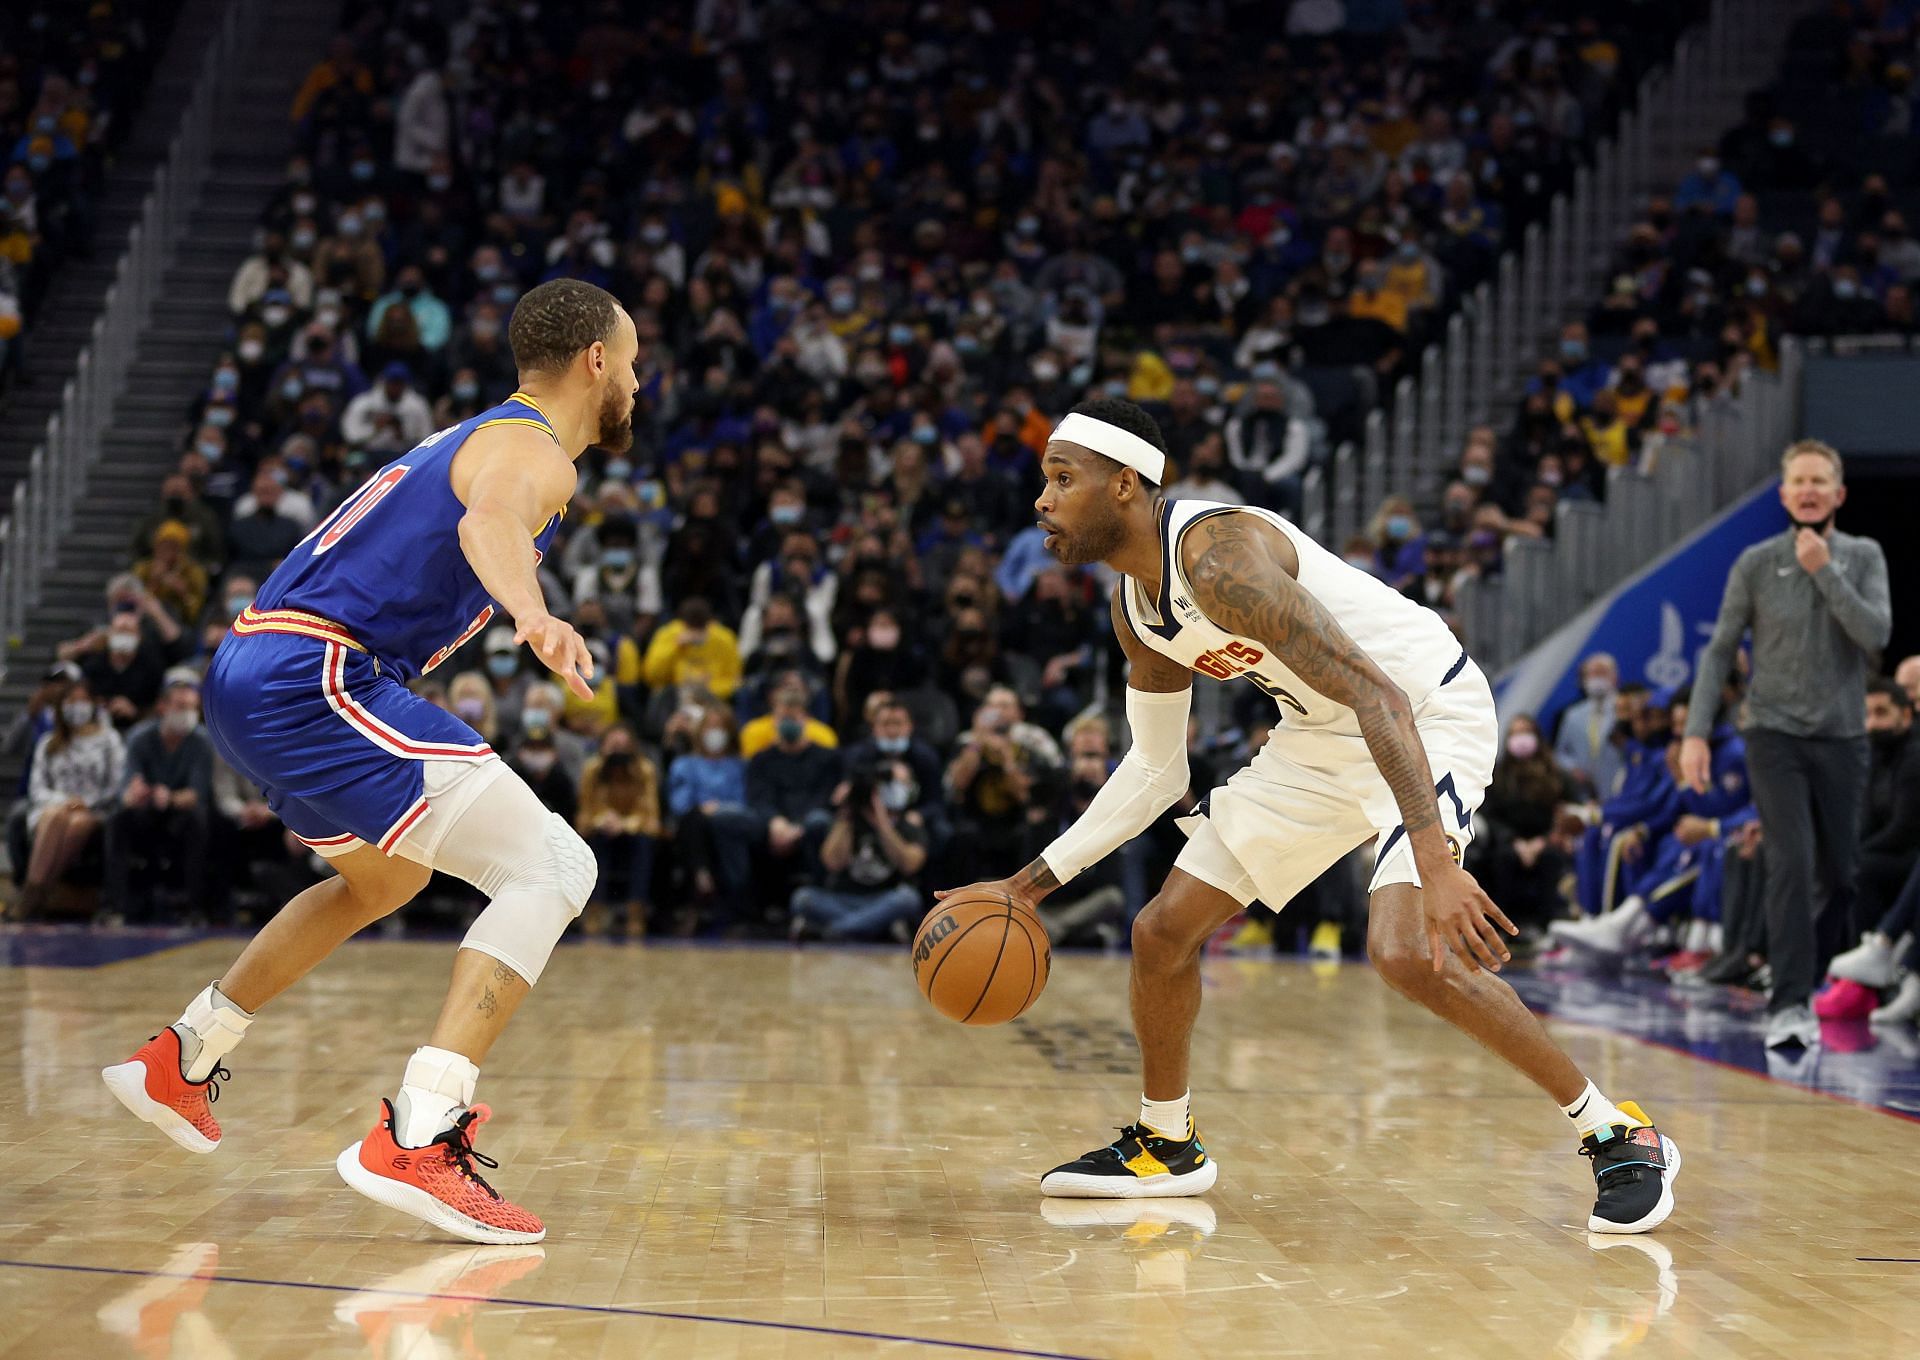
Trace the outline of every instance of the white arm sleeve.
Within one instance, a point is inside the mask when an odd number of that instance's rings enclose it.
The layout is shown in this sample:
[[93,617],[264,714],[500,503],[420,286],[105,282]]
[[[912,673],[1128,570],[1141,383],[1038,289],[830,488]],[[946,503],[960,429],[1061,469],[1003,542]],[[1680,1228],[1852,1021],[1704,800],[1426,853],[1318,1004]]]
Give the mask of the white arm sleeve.
[[1188,790],[1187,733],[1191,688],[1165,694],[1126,688],[1126,712],[1133,739],[1128,752],[1079,818],[1041,853],[1056,879],[1063,885],[1145,829]]

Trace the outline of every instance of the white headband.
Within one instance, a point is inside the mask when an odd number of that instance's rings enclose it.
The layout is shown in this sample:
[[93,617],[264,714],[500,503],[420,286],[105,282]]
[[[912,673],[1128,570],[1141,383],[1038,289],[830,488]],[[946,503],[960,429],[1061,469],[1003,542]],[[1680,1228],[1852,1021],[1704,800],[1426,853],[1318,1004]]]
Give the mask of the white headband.
[[1158,487],[1163,481],[1167,455],[1144,439],[1114,424],[1079,413],[1069,413],[1053,431],[1049,439],[1071,442],[1101,454],[1135,470],[1148,481]]

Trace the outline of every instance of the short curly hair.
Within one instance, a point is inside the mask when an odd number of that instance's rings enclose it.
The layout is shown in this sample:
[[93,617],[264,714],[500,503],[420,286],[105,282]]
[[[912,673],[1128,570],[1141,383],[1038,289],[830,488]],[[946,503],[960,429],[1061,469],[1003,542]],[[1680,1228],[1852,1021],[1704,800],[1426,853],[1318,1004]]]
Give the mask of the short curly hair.
[[607,342],[613,333],[620,305],[611,294],[592,284],[569,278],[558,278],[536,286],[517,302],[508,325],[508,339],[516,366],[521,373],[554,373],[566,369],[578,354],[596,342]]

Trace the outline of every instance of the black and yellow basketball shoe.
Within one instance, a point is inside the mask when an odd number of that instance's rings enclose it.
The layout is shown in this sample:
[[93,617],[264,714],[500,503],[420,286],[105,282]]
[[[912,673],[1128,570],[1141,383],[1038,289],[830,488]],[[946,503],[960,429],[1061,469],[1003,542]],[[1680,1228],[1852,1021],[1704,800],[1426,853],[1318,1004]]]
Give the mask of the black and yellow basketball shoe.
[[1185,1140],[1168,1139],[1139,1124],[1124,1127],[1115,1142],[1051,1170],[1041,1180],[1042,1194],[1053,1197],[1124,1199],[1199,1195],[1214,1187],[1218,1172],[1191,1124]]
[[1621,1102],[1618,1109],[1642,1123],[1634,1128],[1620,1125],[1596,1131],[1582,1140],[1580,1153],[1591,1159],[1598,1193],[1588,1226],[1590,1232],[1618,1234],[1645,1233],[1665,1221],[1674,1208],[1673,1182],[1682,1164],[1679,1149],[1672,1139],[1659,1133],[1635,1103]]

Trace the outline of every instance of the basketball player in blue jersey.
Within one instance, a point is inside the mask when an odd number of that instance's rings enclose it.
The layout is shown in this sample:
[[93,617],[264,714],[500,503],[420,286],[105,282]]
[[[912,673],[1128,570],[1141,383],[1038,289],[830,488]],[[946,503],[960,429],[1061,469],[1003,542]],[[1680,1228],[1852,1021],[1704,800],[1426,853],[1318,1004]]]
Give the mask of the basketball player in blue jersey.
[[1120,574],[1112,598],[1113,627],[1131,665],[1125,703],[1133,746],[1082,816],[1015,877],[973,889],[1035,903],[1144,830],[1188,789],[1186,742],[1192,674],[1246,679],[1274,699],[1279,716],[1263,749],[1180,824],[1190,837],[1164,887],[1134,921],[1130,997],[1144,1071],[1140,1115],[1115,1142],[1046,1173],[1042,1194],[1092,1199],[1203,1194],[1218,1175],[1190,1117],[1189,1045],[1201,998],[1200,948],[1221,925],[1258,898],[1277,910],[1348,852],[1377,837],[1370,897],[1368,953],[1388,984],[1471,1035],[1545,1089],[1571,1120],[1598,1181],[1590,1231],[1644,1233],[1671,1213],[1679,1150],[1630,1101],[1616,1107],[1583,1075],[1496,971],[1510,957],[1499,932],[1514,927],[1459,864],[1494,763],[1498,729],[1489,685],[1438,616],[1331,554],[1276,513],[1161,496],[1166,449],[1153,418],[1126,400],[1084,402],[1056,428],[1041,461],[1046,484],[1035,504],[1049,553],[1067,564],[1105,563]]
[[376,474],[307,537],[270,576],[213,657],[203,690],[208,730],[222,758],[262,788],[284,824],[338,872],[295,897],[252,940],[226,974],[190,1001],[180,1019],[102,1077],[124,1106],[193,1152],[213,1153],[222,1136],[209,1108],[225,1063],[261,1008],[359,930],[410,902],[437,869],[476,885],[490,898],[456,952],[451,985],[428,1043],[411,1054],[395,1099],[382,1101],[375,1129],[337,1158],[339,1174],[360,1193],[476,1243],[515,1244],[542,1240],[542,1221],[493,1190],[475,1167],[496,1165],[473,1147],[474,1131],[491,1113],[474,1100],[479,1065],[590,896],[596,869],[591,851],[464,722],[409,692],[405,682],[430,671],[503,611],[521,642],[587,700],[594,666],[582,638],[549,612],[535,571],[576,488],[575,462],[591,444],[617,454],[631,446],[637,345],[633,322],[606,291],[564,278],[534,288],[517,304],[508,329],[521,387],[505,403],[430,437]]

